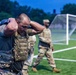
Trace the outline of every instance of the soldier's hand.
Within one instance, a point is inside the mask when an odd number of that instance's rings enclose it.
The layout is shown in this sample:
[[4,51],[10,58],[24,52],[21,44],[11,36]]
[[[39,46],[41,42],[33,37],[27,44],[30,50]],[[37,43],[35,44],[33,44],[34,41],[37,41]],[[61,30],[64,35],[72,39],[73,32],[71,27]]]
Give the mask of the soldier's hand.
[[54,51],[54,48],[52,46],[52,51]]
[[8,35],[12,35],[13,34],[17,31],[18,27],[18,25],[15,19],[13,18],[9,18],[9,22],[6,26],[4,30],[4,34],[8,36]]
[[17,31],[18,27],[18,25],[15,19],[16,18],[9,18],[9,22],[10,21],[7,26],[8,29],[13,31]]

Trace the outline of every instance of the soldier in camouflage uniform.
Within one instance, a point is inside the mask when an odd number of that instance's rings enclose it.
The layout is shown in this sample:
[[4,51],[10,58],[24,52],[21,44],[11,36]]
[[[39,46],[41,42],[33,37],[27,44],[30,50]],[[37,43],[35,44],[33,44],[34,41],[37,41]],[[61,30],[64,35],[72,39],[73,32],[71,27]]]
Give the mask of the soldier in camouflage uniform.
[[[7,38],[12,37],[12,40],[10,40],[12,44],[13,43],[12,47],[14,48],[12,48],[14,57],[14,62],[10,65],[9,69],[11,69],[8,71],[12,71],[12,72],[17,74],[20,75],[20,74],[24,75],[28,75],[28,71],[27,73],[28,69],[28,65],[25,63],[23,62],[27,60],[28,56],[28,50],[29,52],[28,47],[28,36],[31,35],[37,34],[43,31],[44,27],[42,26],[38,23],[30,20],[28,16],[27,15],[23,13],[24,14],[21,14],[18,18],[14,19],[15,18],[9,18],[10,21],[9,22],[5,27],[4,25],[4,29],[2,35],[1,33],[2,37],[6,37]],[[34,28],[36,29],[28,29],[28,26],[30,25]]]
[[0,28],[0,75],[17,75],[15,73],[11,72],[10,65],[11,64],[13,63],[13,59],[12,48],[13,47],[12,40],[14,38],[10,37],[6,37],[4,33],[6,31],[4,31],[6,27],[6,20],[3,24],[3,21],[0,21],[0,25],[1,23]]
[[39,53],[35,62],[34,63],[32,70],[36,72],[37,72],[36,66],[37,68],[37,66],[40,62],[44,56],[44,54],[47,58],[48,62],[52,68],[53,70],[53,72],[59,73],[61,71],[57,69],[56,66],[53,56],[52,50],[53,52],[53,46],[51,36],[51,32],[49,28],[48,29],[49,24],[49,20],[43,20],[43,21],[45,28],[42,33],[39,34]]
[[28,43],[28,50],[29,50],[28,54],[28,58],[26,62],[25,63],[30,66],[32,65],[34,54],[34,46],[36,42],[36,36],[34,34],[33,36],[29,36]]

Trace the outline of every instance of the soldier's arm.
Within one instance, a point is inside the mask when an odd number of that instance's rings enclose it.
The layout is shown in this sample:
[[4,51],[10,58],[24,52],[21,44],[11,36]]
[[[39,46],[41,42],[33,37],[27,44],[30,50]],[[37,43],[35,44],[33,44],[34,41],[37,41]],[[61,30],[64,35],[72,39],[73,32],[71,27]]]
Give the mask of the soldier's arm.
[[41,33],[41,31],[37,31],[33,29],[26,29],[25,32],[29,33],[27,34],[31,36],[34,35]]
[[45,37],[40,37],[41,41],[46,43],[49,44],[50,44],[50,40],[43,38]]
[[35,34],[41,33],[44,29],[45,27],[38,23],[34,21],[30,21],[30,24],[33,28],[32,32]]
[[[54,51],[54,47],[53,46],[51,34],[50,33],[50,40],[51,38],[50,47],[52,50],[53,51]],[[51,33],[51,31],[49,32]]]
[[50,41],[50,46],[52,49],[53,50],[54,50],[53,45],[52,39],[51,30],[50,31],[50,37],[51,43]]
[[13,18],[9,18],[9,23],[5,26],[4,30],[4,34],[7,36],[14,34],[17,30],[18,29],[18,25],[15,19]]

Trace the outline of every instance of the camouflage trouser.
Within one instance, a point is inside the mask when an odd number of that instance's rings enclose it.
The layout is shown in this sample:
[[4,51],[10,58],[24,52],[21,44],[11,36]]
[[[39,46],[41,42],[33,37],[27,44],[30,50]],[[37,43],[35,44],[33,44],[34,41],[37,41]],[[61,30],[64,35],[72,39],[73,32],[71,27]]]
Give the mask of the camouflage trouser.
[[34,53],[34,48],[32,46],[31,49],[30,49],[28,54],[28,58],[25,62],[25,64],[28,64],[26,65],[31,66],[33,61]]
[[27,65],[24,63],[22,71],[22,75],[28,75],[28,65]]
[[13,71],[14,72],[18,75],[28,75],[28,65],[25,64],[24,61],[16,61],[16,62],[12,64],[11,68]]
[[40,47],[38,56],[36,60],[37,61],[35,61],[33,66],[36,67],[40,62],[44,56],[46,56],[49,64],[50,64],[51,67],[56,67],[55,62],[53,56],[52,49],[50,48],[41,48]]
[[0,75],[16,75],[16,74],[9,71],[0,69]]

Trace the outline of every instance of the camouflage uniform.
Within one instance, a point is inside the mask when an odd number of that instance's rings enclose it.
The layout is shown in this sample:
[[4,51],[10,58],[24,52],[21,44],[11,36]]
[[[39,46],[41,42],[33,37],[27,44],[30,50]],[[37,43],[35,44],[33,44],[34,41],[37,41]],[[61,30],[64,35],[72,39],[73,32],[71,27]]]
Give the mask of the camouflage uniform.
[[28,46],[29,52],[27,53],[29,53],[27,61],[25,63],[30,66],[32,65],[34,53],[34,46],[36,42],[36,36],[34,34],[33,36],[29,36],[28,41]]
[[[18,72],[20,72],[22,70],[23,75],[28,75],[28,71],[27,73],[28,69],[28,65],[25,63],[23,62],[27,60],[28,56],[28,51],[29,53],[28,46],[28,38],[31,33],[32,35],[32,33],[31,29],[27,29],[25,32],[21,33],[16,32],[15,37],[14,50],[14,52],[15,62],[12,66],[13,69],[18,68]],[[18,67],[18,65],[19,65],[19,66]]]
[[9,70],[4,70],[0,69],[0,75],[15,75],[17,74],[7,71]]
[[[28,75],[27,70],[28,70],[28,65],[27,65],[24,63],[25,60],[27,60],[28,57],[28,35],[31,35],[32,33],[31,29],[27,29],[27,30],[20,34],[18,32],[15,34],[15,36],[12,37],[5,37],[1,35],[0,40],[1,40],[1,44],[0,44],[1,46],[0,46],[0,50],[8,50],[8,51],[11,50],[11,49],[14,50],[14,53],[13,54],[14,54],[14,57],[15,59],[14,59],[14,62],[12,64],[10,64],[10,66],[7,68],[3,70],[2,71],[1,73],[4,74],[4,70],[8,70],[8,73],[11,75],[12,75],[12,72],[17,74],[18,73],[18,75],[20,75],[21,73],[23,73],[23,75]],[[4,67],[6,67],[5,65]],[[7,73],[6,71],[5,73]],[[13,46],[13,49],[12,49]],[[2,66],[3,69],[3,66]],[[8,75],[8,74],[5,74]],[[4,42],[6,42],[4,43]],[[7,44],[5,45],[5,44]],[[13,71],[11,72],[11,71]],[[21,72],[21,71],[23,71]],[[8,39],[8,40],[7,40]],[[0,67],[1,68],[1,67]],[[9,69],[9,70],[8,69]]]
[[11,50],[13,45],[12,41],[12,37],[5,37],[4,34],[4,30],[6,25],[4,24],[0,26],[0,75],[16,75],[16,74],[11,72],[10,69],[10,64],[13,63],[13,60],[10,59],[14,59],[13,58],[12,50]]
[[51,35],[51,31],[47,28],[45,28],[42,33],[39,34],[39,53],[37,58],[36,61],[35,61],[33,66],[36,67],[40,62],[44,56],[44,54],[47,58],[48,62],[49,63],[51,67],[56,67],[55,62],[53,56],[52,49],[53,43],[52,45]]

